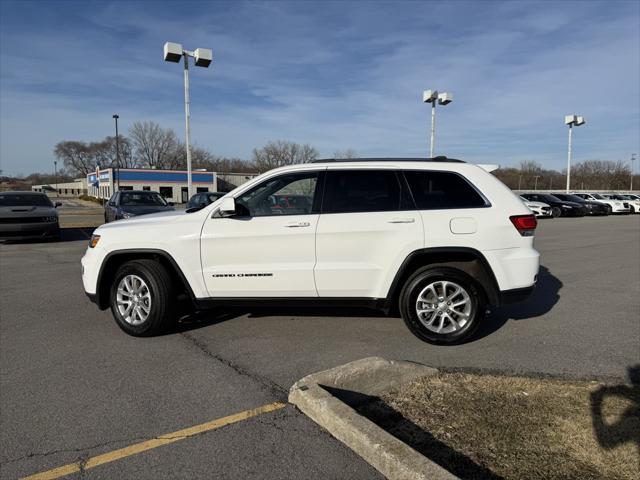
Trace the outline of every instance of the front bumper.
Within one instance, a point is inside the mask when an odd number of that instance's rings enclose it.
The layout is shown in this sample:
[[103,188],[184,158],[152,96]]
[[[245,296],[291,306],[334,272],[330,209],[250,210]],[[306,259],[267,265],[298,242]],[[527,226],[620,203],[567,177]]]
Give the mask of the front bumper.
[[41,223],[34,223],[4,224],[0,225],[0,240],[7,241],[58,238],[60,234],[60,228],[58,222],[45,222]]
[[582,208],[575,208],[567,209],[569,208],[560,207],[561,209],[561,216],[564,217],[581,217],[585,216],[586,212],[586,209]]

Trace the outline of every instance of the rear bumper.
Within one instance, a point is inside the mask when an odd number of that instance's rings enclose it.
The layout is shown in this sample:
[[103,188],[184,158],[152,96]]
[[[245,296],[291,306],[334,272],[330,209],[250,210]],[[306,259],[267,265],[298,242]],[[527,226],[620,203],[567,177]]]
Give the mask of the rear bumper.
[[500,291],[499,296],[500,305],[504,305],[523,302],[530,297],[535,289],[535,284],[528,287],[512,289],[510,290]]

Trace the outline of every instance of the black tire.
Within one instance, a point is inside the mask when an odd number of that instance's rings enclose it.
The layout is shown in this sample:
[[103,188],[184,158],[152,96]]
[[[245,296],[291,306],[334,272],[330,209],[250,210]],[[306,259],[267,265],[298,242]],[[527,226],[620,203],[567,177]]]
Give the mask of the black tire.
[[[171,278],[165,268],[156,261],[149,259],[142,259],[128,262],[119,267],[114,277],[110,292],[110,307],[117,324],[125,332],[133,336],[150,336],[157,335],[165,331],[173,319],[173,307],[175,303],[174,294]],[[151,301],[148,317],[141,323],[134,325],[126,320],[119,310],[117,303],[117,290],[122,279],[129,275],[134,275],[140,278],[145,282],[148,289]]]
[[561,213],[561,209],[558,207],[552,207],[551,211],[552,213],[552,217],[555,218],[560,217],[562,212]]
[[[486,310],[486,301],[484,293],[477,284],[467,273],[454,268],[433,266],[435,267],[425,267],[416,271],[405,283],[399,298],[399,306],[402,317],[410,331],[417,337],[426,342],[434,344],[454,344],[461,343],[472,337],[485,316]],[[442,281],[452,282],[463,288],[468,295],[470,303],[470,310],[468,319],[464,325],[456,330],[448,333],[438,333],[431,330],[422,322],[416,310],[418,297],[423,290],[432,283]]]
[[109,223],[109,221],[106,213],[105,212],[104,217],[105,223]]
[[606,206],[607,208],[607,215],[611,215],[613,212],[613,210],[611,206],[607,204]]

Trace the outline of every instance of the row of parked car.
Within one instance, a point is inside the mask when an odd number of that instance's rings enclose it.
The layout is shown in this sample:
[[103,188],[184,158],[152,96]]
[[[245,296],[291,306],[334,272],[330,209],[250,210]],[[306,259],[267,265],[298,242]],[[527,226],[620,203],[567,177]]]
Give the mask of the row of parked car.
[[[39,238],[58,239],[60,234],[57,208],[61,203],[52,203],[46,194],[33,192],[2,192],[0,196],[0,240]],[[576,217],[588,215],[599,215],[640,213],[640,196],[632,194],[564,193],[544,193],[532,192],[519,195],[526,206],[538,217]],[[165,200],[159,193],[150,191],[121,191],[114,194],[105,205],[104,217],[106,223],[145,214],[173,210],[173,204]],[[304,211],[309,205],[303,204],[309,200],[301,195],[272,195],[269,200],[270,214],[289,213],[295,210]],[[220,192],[199,192],[192,196],[186,207],[186,212],[194,212],[203,208],[225,195]]]
[[602,215],[619,214],[640,213],[640,196],[632,194],[569,193],[544,193],[532,192],[519,195],[525,203],[537,217],[580,217],[588,215]]

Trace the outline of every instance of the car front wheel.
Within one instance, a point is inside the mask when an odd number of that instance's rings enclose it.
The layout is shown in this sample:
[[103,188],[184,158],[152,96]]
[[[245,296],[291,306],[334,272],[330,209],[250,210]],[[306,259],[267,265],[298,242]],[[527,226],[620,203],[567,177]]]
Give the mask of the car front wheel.
[[562,212],[561,213],[561,209],[558,207],[552,207],[551,213],[552,211],[552,217],[555,218],[560,217]]
[[426,267],[416,272],[405,284],[400,297],[400,308],[403,319],[412,333],[423,341],[436,344],[451,344],[460,343],[470,338],[475,332],[479,324],[485,316],[486,302],[483,295],[472,278],[462,271],[447,267]]
[[110,294],[110,304],[112,313],[119,327],[127,333],[134,336],[150,336],[158,334],[165,330],[171,320],[172,312],[172,286],[171,279],[164,267],[156,261],[148,259],[142,259],[128,262],[119,267],[115,275]]

